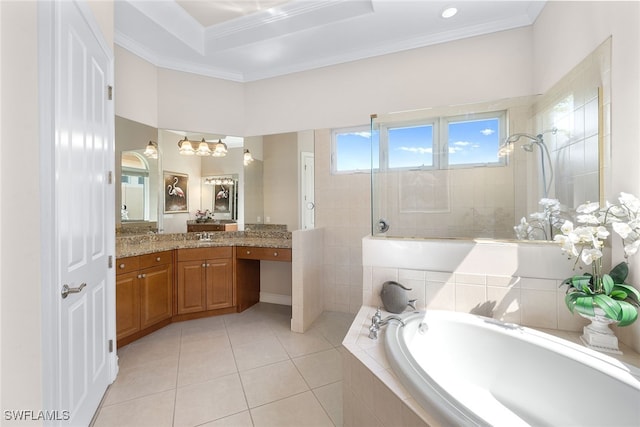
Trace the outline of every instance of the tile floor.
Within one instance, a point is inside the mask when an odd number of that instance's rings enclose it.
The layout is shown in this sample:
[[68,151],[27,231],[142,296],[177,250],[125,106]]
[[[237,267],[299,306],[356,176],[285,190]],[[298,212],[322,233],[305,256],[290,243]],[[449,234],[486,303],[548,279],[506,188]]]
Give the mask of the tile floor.
[[242,313],[174,323],[119,350],[119,376],[110,387],[94,420],[94,427],[155,426],[342,426],[342,400],[341,343],[353,320],[353,314],[325,312],[304,335],[290,332],[291,307],[260,303]]

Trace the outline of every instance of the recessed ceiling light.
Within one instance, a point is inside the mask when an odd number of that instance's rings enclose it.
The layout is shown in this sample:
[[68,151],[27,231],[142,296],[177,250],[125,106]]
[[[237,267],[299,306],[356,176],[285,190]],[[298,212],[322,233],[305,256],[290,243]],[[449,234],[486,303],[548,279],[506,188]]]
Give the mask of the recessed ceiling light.
[[457,8],[453,7],[449,7],[444,10],[441,15],[444,18],[450,18],[457,14],[458,11]]

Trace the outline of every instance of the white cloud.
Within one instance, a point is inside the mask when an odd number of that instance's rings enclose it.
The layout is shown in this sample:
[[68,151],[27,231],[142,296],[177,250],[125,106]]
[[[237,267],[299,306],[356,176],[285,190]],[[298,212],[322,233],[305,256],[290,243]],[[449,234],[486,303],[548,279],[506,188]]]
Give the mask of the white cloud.
[[487,128],[482,130],[479,132],[485,136],[488,136],[494,134],[495,132],[495,130]]
[[404,151],[420,154],[430,154],[433,152],[432,148],[416,147],[408,147],[403,146],[399,147],[399,150]]
[[453,154],[464,151],[464,148],[459,147],[449,146],[449,154]]
[[465,141],[457,141],[452,144],[458,147],[465,147],[471,145],[471,142]]
[[364,132],[355,132],[351,133],[351,134],[365,138],[369,139],[371,135],[370,132],[362,131]]

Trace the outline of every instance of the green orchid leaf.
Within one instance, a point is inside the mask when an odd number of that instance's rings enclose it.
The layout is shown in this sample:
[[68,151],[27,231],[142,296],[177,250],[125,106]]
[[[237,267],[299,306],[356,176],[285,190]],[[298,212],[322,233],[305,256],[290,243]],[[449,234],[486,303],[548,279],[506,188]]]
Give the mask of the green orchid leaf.
[[573,276],[571,279],[571,286],[579,290],[588,294],[592,294],[590,286],[591,280],[591,276]]
[[623,300],[627,299],[628,295],[625,291],[617,289],[615,289],[608,295],[612,298],[616,300],[625,301]]
[[625,292],[631,296],[635,297],[635,303],[640,302],[640,292],[632,286],[627,284],[616,284],[614,288],[616,290],[620,290]]
[[592,296],[577,295],[574,299],[573,304],[573,309],[581,313],[586,315],[591,316],[595,315],[594,310],[594,297]]
[[621,315],[620,313],[618,326],[627,326],[635,322],[638,316],[638,312],[636,308],[632,305],[624,301],[620,301]]
[[609,274],[612,278],[616,284],[623,284],[626,279],[629,273],[628,263],[624,262],[621,262],[613,268]]
[[574,311],[575,302],[576,298],[580,296],[580,294],[576,292],[570,292],[572,293],[567,293],[565,296],[565,304],[572,314]]
[[609,295],[612,291],[614,287],[615,283],[611,276],[604,274],[602,278],[602,281],[604,289],[606,295]]
[[622,310],[620,306],[620,301],[617,301],[606,295],[599,294],[593,297],[593,302],[603,310],[608,318],[615,320],[618,320]]

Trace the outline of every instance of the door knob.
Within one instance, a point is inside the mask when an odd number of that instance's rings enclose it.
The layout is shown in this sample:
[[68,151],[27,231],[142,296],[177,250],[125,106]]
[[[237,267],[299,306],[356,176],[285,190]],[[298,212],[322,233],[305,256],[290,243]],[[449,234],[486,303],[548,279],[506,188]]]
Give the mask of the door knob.
[[79,287],[73,288],[69,287],[67,284],[63,285],[61,293],[62,298],[65,299],[69,294],[82,292],[81,291],[86,285],[86,283],[82,283]]

